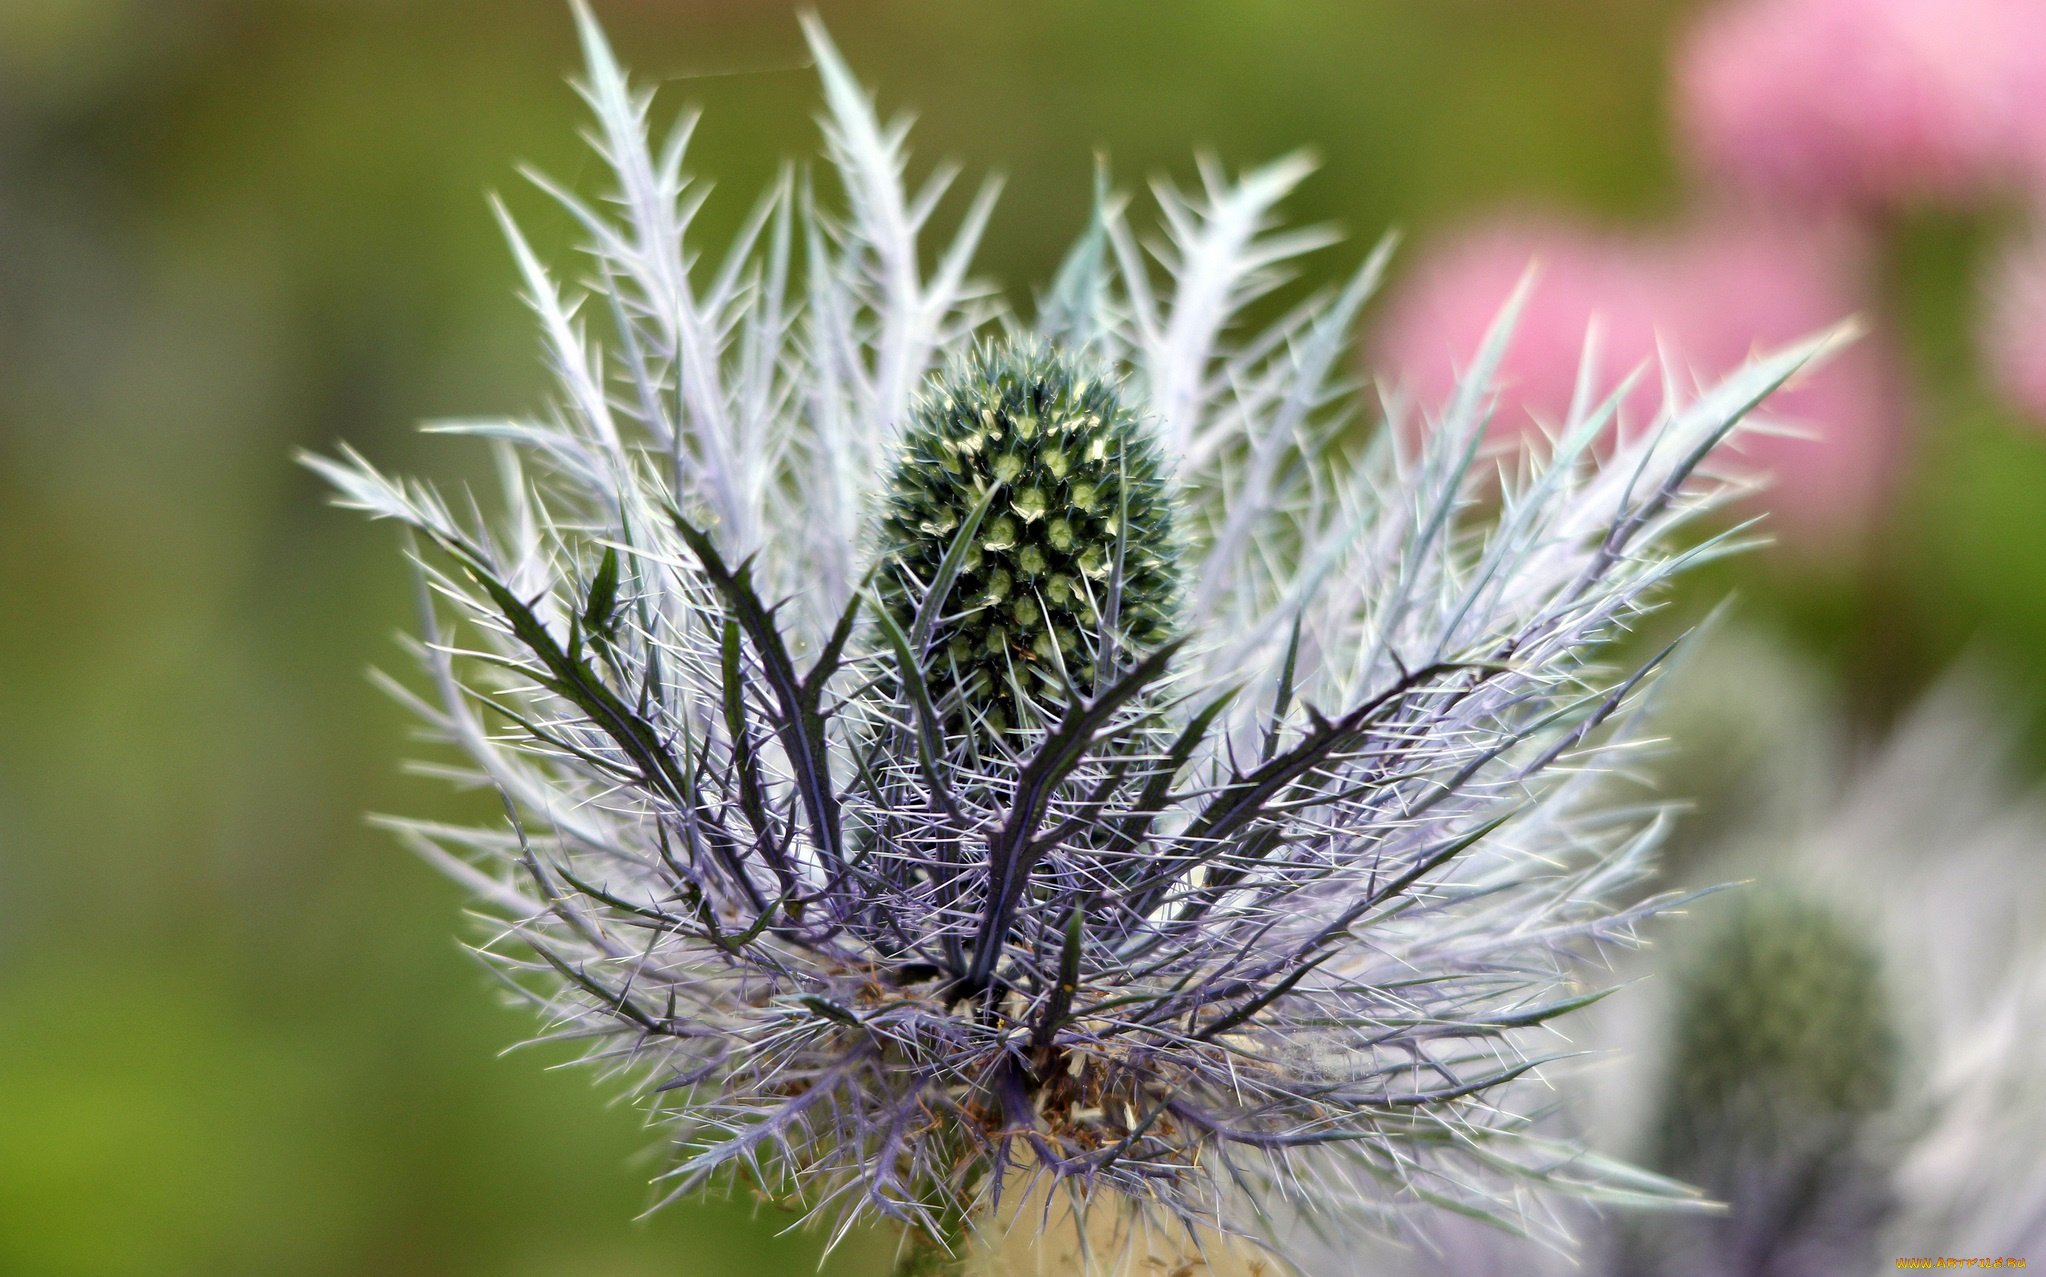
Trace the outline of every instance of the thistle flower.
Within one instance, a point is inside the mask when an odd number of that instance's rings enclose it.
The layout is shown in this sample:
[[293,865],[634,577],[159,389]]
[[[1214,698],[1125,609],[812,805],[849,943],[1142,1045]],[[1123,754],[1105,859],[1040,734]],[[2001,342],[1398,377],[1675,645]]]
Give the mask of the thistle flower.
[[[1414,271],[1377,330],[1374,350],[1381,369],[1406,380],[1425,401],[1450,393],[1460,367],[1480,345],[1501,297],[1533,259],[1542,271],[1503,367],[1502,403],[1493,423],[1497,433],[1534,432],[1564,419],[1575,393],[1583,339],[1595,325],[1604,359],[1619,368],[1653,364],[1660,357],[1695,376],[1718,377],[1739,366],[1755,348],[1791,340],[1837,316],[1866,306],[1856,246],[1839,235],[1761,218],[1721,215],[1670,232],[1638,236],[1606,234],[1568,222],[1514,219],[1479,227],[1441,245]],[[1739,455],[1771,477],[1768,496],[1775,530],[1785,542],[1807,551],[1839,548],[1869,528],[1891,495],[1906,436],[1898,389],[1875,344],[1867,342],[1772,398],[1768,413],[1782,429],[1748,434]],[[1643,380],[1623,407],[1624,425],[1635,428],[1654,420],[1663,386]]]
[[2034,422],[2046,422],[2046,344],[2039,338],[2046,319],[2046,235],[2036,229],[1998,250],[1980,281],[1981,301],[1978,320],[1977,343],[1988,372],[2005,399]]
[[1767,195],[1799,202],[1881,211],[1925,199],[1970,202],[2003,187],[2035,185],[2046,172],[2046,134],[2036,124],[2046,84],[2045,24],[2032,0],[1736,0],[1708,10],[1681,48],[1676,69],[1676,112],[1690,149],[1704,169]]
[[549,186],[585,229],[602,347],[506,220],[561,389],[546,419],[445,426],[498,441],[505,509],[491,522],[349,455],[310,461],[350,505],[406,525],[419,540],[426,720],[506,802],[501,828],[389,822],[499,920],[483,952],[561,1036],[627,1081],[674,1139],[671,1191],[742,1182],[846,1226],[888,1218],[922,1241],[906,1263],[936,1262],[1009,1193],[1058,1192],[1077,1209],[1126,1203],[1134,1224],[1218,1230],[1284,1249],[1283,1223],[1389,1225],[1424,1202],[1539,1226],[1531,1182],[1608,1200],[1681,1199],[1680,1188],[1536,1134],[1515,1086],[1548,1058],[1544,1025],[1595,997],[1580,964],[1660,905],[1613,903],[1643,872],[1660,824],[1605,782],[1653,669],[1613,673],[1598,658],[1676,570],[1732,543],[1674,540],[1727,487],[1700,466],[1753,405],[1833,338],[1762,360],[1609,448],[1593,448],[1627,391],[1581,395],[1551,450],[1487,481],[1473,470],[1509,320],[1500,322],[1422,444],[1390,425],[1357,450],[1340,366],[1387,255],[1237,340],[1241,312],[1326,234],[1274,231],[1271,212],[1308,167],[1290,158],[1232,179],[1204,163],[1199,194],[1157,187],[1165,234],[1147,256],[1109,192],[1030,322],[966,280],[994,191],[983,187],[927,278],[919,239],[953,173],[904,193],[904,126],[885,125],[814,21],[841,212],[789,174],[711,270],[687,238],[699,191],[683,168],[690,122],[651,149],[647,110],[580,9],[597,143],[617,180],[615,217]]

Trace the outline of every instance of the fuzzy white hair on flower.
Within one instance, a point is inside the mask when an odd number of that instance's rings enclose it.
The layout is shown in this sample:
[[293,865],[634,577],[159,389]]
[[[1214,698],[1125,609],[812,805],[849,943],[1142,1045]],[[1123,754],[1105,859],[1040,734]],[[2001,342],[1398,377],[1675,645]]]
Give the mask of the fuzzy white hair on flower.
[[1599,996],[1584,963],[1666,901],[1636,899],[1661,822],[1606,781],[1655,667],[1612,673],[1599,660],[1675,572],[1734,543],[1687,527],[1738,484],[1703,464],[1762,398],[1841,333],[1759,360],[1623,438],[1592,374],[1547,447],[1479,465],[1511,303],[1451,402],[1423,426],[1397,410],[1359,447],[1345,359],[1390,247],[1261,328],[1244,316],[1331,235],[1275,228],[1274,209],[1310,168],[1292,157],[1235,177],[1204,161],[1197,192],[1154,186],[1163,235],[1140,241],[1109,189],[1030,320],[968,276],[996,191],[986,184],[934,257],[920,244],[955,170],[904,190],[906,124],[885,124],[814,18],[804,24],[824,84],[826,147],[840,202],[787,171],[719,259],[701,259],[689,236],[703,190],[683,167],[693,116],[651,147],[648,95],[631,88],[592,18],[577,7],[610,208],[541,181],[582,226],[590,271],[571,296],[503,219],[559,388],[545,418],[438,426],[497,441],[505,508],[491,519],[359,458],[307,458],[350,505],[413,530],[429,696],[401,695],[506,803],[499,827],[387,822],[501,923],[480,949],[551,1026],[625,1081],[673,1136],[672,1192],[743,1183],[835,1224],[896,1220],[913,1240],[904,1267],[936,1266],[1010,1199],[1032,1192],[1198,1237],[1237,1235],[1285,1255],[1288,1225],[1389,1228],[1429,1203],[1539,1229],[1544,1187],[1613,1202],[1681,1199],[1681,1188],[1539,1135],[1522,1094],[1552,1050],[1549,1022]]

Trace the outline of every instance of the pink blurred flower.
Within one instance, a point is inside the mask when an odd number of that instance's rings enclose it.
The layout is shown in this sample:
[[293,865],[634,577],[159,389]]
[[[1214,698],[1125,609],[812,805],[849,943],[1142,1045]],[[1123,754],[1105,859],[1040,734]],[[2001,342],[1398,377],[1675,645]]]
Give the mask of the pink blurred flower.
[[1892,206],[1921,199],[1965,200],[2020,179],[2034,160],[2046,160],[2046,4],[2039,0],[1740,0],[1708,12],[1679,50],[1676,69],[1678,121],[1690,150],[1706,169],[1766,194],[1826,204]]
[[[1588,326],[1598,319],[1604,388],[1643,364],[1646,372],[1624,407],[1622,428],[1639,428],[1660,408],[1664,358],[1683,371],[1677,390],[1687,394],[1732,370],[1756,350],[1780,346],[1835,323],[1860,308],[1860,261],[1854,244],[1840,233],[1745,220],[1710,223],[1657,239],[1610,236],[1566,224],[1522,220],[1482,229],[1446,246],[1423,263],[1392,304],[1373,346],[1378,369],[1426,405],[1440,405],[1530,261],[1539,271],[1502,371],[1505,388],[1495,430],[1526,431],[1560,422],[1569,409]],[[1780,539],[1820,549],[1852,540],[1885,501],[1902,450],[1900,396],[1873,339],[1865,339],[1799,379],[1770,401],[1769,417],[1812,437],[1749,434],[1739,451],[1758,470],[1774,477],[1765,503]]]
[[2046,233],[2035,232],[2033,236],[2010,245],[1985,274],[1982,323],[1978,336],[1989,375],[2011,403],[2042,424],[2046,424]]

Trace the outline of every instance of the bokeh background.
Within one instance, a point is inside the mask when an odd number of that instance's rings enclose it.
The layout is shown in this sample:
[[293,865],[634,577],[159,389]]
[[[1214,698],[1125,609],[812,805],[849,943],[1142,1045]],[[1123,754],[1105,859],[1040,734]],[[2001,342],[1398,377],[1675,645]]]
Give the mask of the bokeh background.
[[[480,470],[474,449],[414,433],[421,419],[534,409],[546,391],[485,192],[501,191],[547,256],[568,263],[572,228],[517,176],[522,162],[587,185],[570,15],[562,0],[0,0],[0,1273],[42,1277],[208,1274],[730,1274],[811,1271],[818,1243],[752,1203],[680,1204],[640,1223],[656,1161],[634,1114],[542,1050],[505,1053],[530,1031],[458,948],[459,893],[363,823],[363,812],[483,810],[401,770],[407,723],[362,677],[368,664],[398,666],[410,591],[390,533],[333,512],[291,453],[348,440],[387,467],[454,479]],[[2026,413],[2026,293],[1994,285],[2023,271],[2024,182],[1905,177],[1816,194],[1746,173],[1681,117],[1678,73],[1712,5],[1676,0],[825,0],[817,8],[884,109],[916,112],[915,155],[1008,176],[980,264],[1023,307],[1084,221],[1097,149],[1127,187],[1161,174],[1190,182],[1197,148],[1235,167],[1307,145],[1324,166],[1287,205],[1294,220],[1344,228],[1328,272],[1392,227],[1406,235],[1399,268],[1360,345],[1423,397],[1532,253],[1549,262],[1556,306],[1540,322],[1581,337],[1583,307],[1615,306],[1615,360],[1644,358],[1667,327],[1717,361],[1857,309],[1872,335],[1810,399],[1823,440],[1769,455],[1784,473],[1780,544],[1692,581],[1671,617],[1695,617],[1730,595],[1753,659],[1719,671],[1822,700],[1849,757],[1870,749],[1964,651],[1995,695],[2020,781],[2035,773],[2046,677],[2046,434]],[[702,223],[714,245],[784,158],[814,157],[816,93],[791,7],[740,0],[597,0],[621,56],[672,105],[705,108],[693,166],[719,183]],[[1684,773],[1725,804],[1773,719],[1706,732]],[[883,1271],[886,1241],[855,1238],[826,1271]],[[1679,852],[1723,820],[1706,792]],[[1690,298],[1679,315],[1612,296]]]

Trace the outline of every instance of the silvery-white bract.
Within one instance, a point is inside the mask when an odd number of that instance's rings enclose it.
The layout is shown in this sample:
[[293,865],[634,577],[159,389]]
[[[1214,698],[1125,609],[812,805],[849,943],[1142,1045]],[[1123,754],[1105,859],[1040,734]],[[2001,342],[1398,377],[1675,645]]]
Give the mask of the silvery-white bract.
[[[1630,433],[1588,359],[1578,404],[1538,454],[1478,465],[1511,306],[1453,401],[1423,423],[1396,409],[1359,447],[1344,367],[1387,251],[1258,328],[1241,317],[1329,235],[1273,229],[1272,210],[1309,167],[1292,157],[1233,179],[1204,163],[1199,193],[1156,187],[1163,234],[1140,242],[1105,185],[1093,220],[1027,321],[967,274],[995,192],[984,186],[934,257],[918,243],[954,171],[905,192],[905,124],[886,125],[814,21],[834,198],[793,170],[770,189],[725,255],[702,261],[687,236],[704,191],[683,169],[691,117],[650,149],[647,108],[582,12],[596,145],[616,176],[609,209],[549,186],[586,232],[590,270],[571,300],[505,221],[560,387],[545,418],[443,426],[498,441],[505,507],[492,519],[355,457],[310,460],[351,505],[415,530],[430,697],[407,699],[504,799],[510,819],[486,829],[390,822],[504,924],[481,948],[551,1025],[629,1083],[674,1135],[673,1191],[736,1180],[845,1226],[885,1216],[911,1226],[910,1266],[937,1263],[1008,1195],[1043,1188],[1085,1209],[1124,1202],[1126,1220],[1242,1235],[1284,1252],[1286,1227],[1386,1226],[1424,1202],[1539,1226],[1541,1184],[1612,1200],[1667,1200],[1681,1189],[1537,1135],[1515,1085],[1557,1049],[1548,1022],[1599,995],[1579,967],[1658,904],[1613,902],[1640,879],[1660,826],[1653,808],[1619,806],[1606,775],[1650,670],[1609,672],[1595,660],[1676,570],[1729,544],[1674,535],[1730,487],[1703,464],[1760,399],[1834,337],[1769,357]],[[1115,511],[1044,451],[988,454],[938,493],[906,469],[969,449],[1038,447],[1051,420],[1121,478]],[[1157,567],[1158,588],[1121,608],[1139,563]]]

